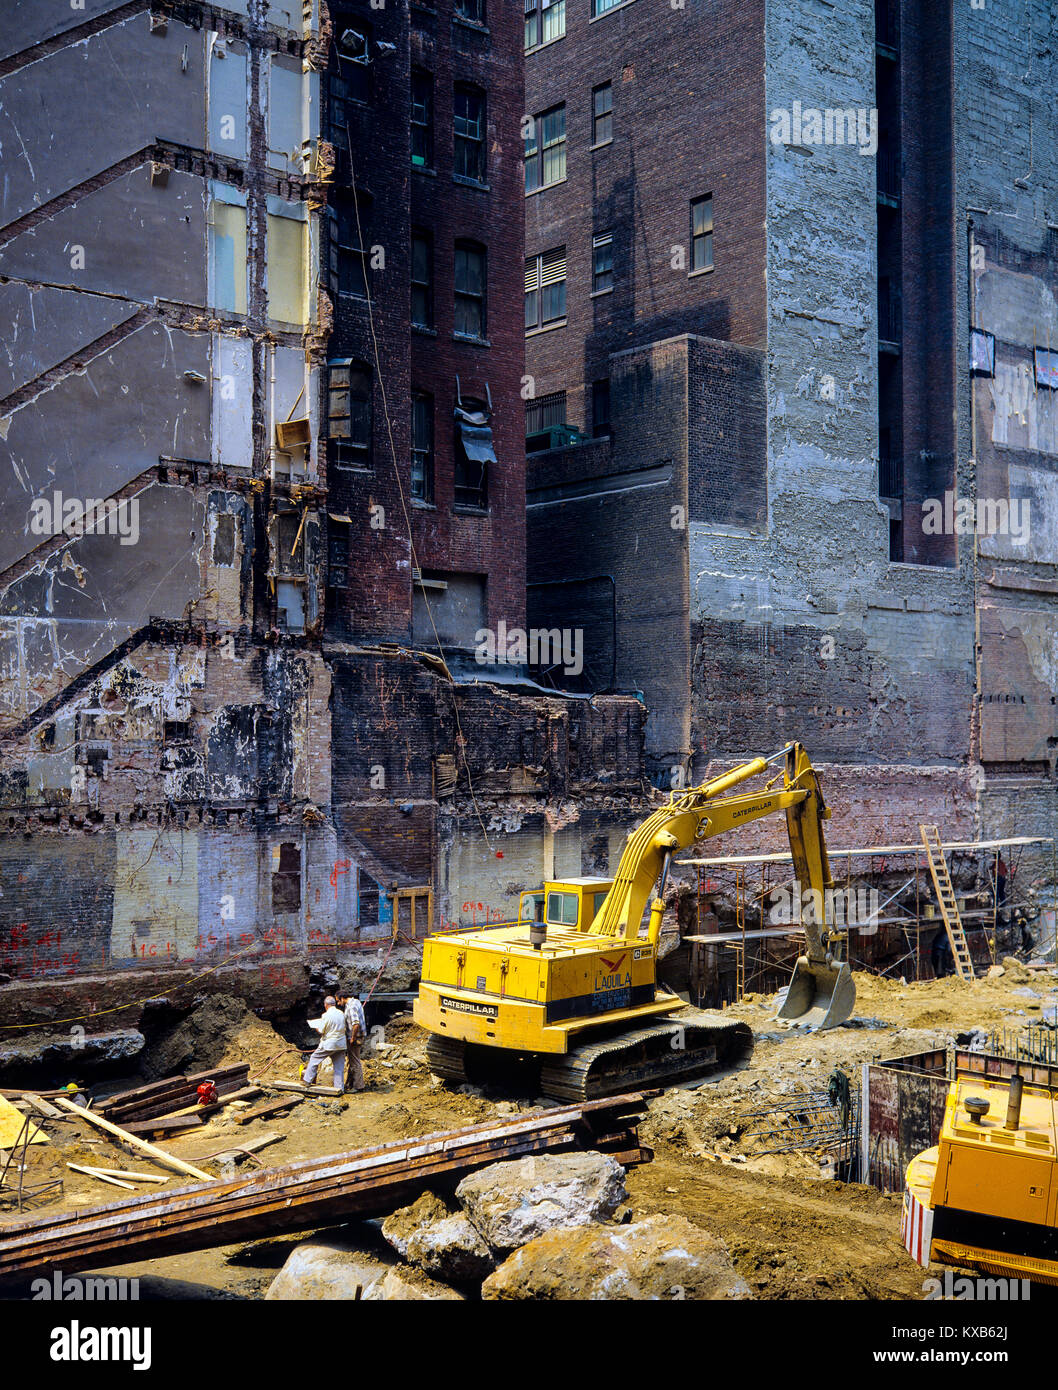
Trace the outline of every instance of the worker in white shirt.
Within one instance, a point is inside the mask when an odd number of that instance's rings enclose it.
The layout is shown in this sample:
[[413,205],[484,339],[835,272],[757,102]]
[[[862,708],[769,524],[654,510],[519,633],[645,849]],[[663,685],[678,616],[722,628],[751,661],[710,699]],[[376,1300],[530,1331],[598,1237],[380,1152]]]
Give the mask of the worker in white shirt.
[[309,1022],[320,1032],[320,1042],[310,1057],[303,1078],[304,1083],[311,1086],[314,1082],[320,1064],[328,1057],[332,1060],[335,1087],[343,1093],[347,1046],[347,1031],[345,1014],[337,1008],[335,996],[327,996],[324,1002],[325,1011],[321,1019]]
[[366,1037],[366,1021],[363,1006],[357,996],[339,992],[337,998],[337,1006],[343,1010],[346,1023],[348,1056],[350,1072],[351,1091],[358,1092],[366,1088],[361,1058],[361,1050]]

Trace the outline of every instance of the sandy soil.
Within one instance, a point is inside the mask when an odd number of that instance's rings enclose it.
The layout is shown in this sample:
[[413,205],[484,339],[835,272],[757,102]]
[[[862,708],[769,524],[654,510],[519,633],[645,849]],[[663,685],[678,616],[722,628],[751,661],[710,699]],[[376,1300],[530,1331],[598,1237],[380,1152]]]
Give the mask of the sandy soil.
[[[745,1066],[696,1090],[670,1090],[653,1102],[642,1135],[655,1149],[655,1161],[628,1173],[629,1203],[634,1216],[677,1211],[726,1240],[737,1266],[760,1298],[921,1298],[924,1273],[908,1259],[899,1242],[900,1202],[861,1185],[818,1180],[819,1165],[801,1154],[755,1157],[755,1143],[743,1135],[745,1112],[774,1105],[796,1106],[797,1092],[824,1089],[830,1072],[839,1065],[855,1078],[859,1063],[941,1046],[973,1028],[1018,1027],[1039,1018],[1042,1006],[1058,997],[1058,971],[1030,972],[1014,966],[1002,976],[968,986],[954,979],[905,985],[858,973],[856,1018],[847,1026],[820,1034],[780,1031],[772,1020],[776,1000],[751,998],[729,1011],[749,1021],[757,1038],[755,1053]],[[163,1147],[209,1171],[221,1171],[207,1156],[271,1129],[284,1138],[264,1151],[257,1166],[269,1167],[391,1140],[451,1129],[535,1108],[531,1098],[453,1089],[431,1077],[425,1063],[425,1038],[406,1015],[387,1023],[383,1049],[364,1061],[369,1090],[340,1100],[306,1099],[287,1115],[239,1126],[224,1112],[199,1130],[168,1141]],[[166,1296],[165,1280],[189,1281],[201,1296],[261,1297],[298,1235],[248,1246],[221,1248],[121,1267],[121,1274],[141,1276],[144,1296]],[[39,1207],[42,1213],[105,1204],[127,1195],[65,1168],[68,1161],[150,1171],[150,1163],[125,1154],[81,1121],[44,1124],[54,1142],[33,1149],[33,1175],[64,1175],[65,1192]],[[266,1024],[243,1019],[204,1065],[237,1060],[240,1045],[253,1052],[251,1071],[278,1078],[296,1077],[298,1053]],[[19,1218],[8,1206],[0,1208],[0,1224]],[[186,1297],[186,1286],[168,1291]]]

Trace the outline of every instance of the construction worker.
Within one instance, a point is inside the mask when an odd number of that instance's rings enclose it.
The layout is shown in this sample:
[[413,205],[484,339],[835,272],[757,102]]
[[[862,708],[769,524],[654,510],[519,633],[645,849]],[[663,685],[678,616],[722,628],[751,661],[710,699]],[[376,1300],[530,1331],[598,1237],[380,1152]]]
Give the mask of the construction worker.
[[346,1020],[344,1013],[337,1008],[335,996],[327,996],[324,1001],[325,1012],[320,1020],[310,1021],[310,1025],[320,1032],[320,1042],[310,1057],[302,1079],[307,1086],[313,1085],[320,1064],[327,1058],[331,1058],[334,1075],[334,1086],[343,1093],[347,1046]]
[[337,1007],[343,1011],[346,1022],[347,1040],[347,1052],[351,1085],[347,1088],[356,1092],[364,1090],[366,1086],[361,1059],[361,1050],[366,1037],[366,1020],[362,1004],[357,996],[339,991],[337,995]]

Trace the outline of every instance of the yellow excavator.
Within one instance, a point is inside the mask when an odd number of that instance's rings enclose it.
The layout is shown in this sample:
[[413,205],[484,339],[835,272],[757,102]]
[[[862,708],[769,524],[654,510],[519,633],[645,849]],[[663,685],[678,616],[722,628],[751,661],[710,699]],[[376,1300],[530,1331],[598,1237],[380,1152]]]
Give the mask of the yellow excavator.
[[[428,1033],[428,1060],[434,1074],[453,1081],[508,1079],[522,1067],[534,1070],[526,1083],[559,1100],[583,1100],[701,1076],[736,1063],[751,1053],[754,1039],[748,1025],[689,1005],[658,984],[656,967],[665,887],[673,854],[753,820],[784,811],[798,882],[816,910],[801,914],[808,949],[797,961],[780,1017],[819,1029],[844,1023],[854,1008],[855,992],[849,967],[836,957],[843,934],[828,930],[824,908],[832,885],[822,824],[829,816],[817,776],[802,746],[796,742],[770,757],[759,757],[703,785],[675,793],[630,834],[614,880],[581,878],[552,881],[521,895],[518,923],[426,938],[414,1018]],[[760,790],[725,796],[732,788],[764,774],[780,759],[783,765]]]
[[901,1228],[903,1243],[915,1260],[926,1268],[933,1262],[975,1270],[978,1274],[1028,1280],[1043,1285],[1058,1286],[1058,1093],[1045,1087],[1026,1085],[1018,1074],[1007,1080],[960,1074],[949,1088],[938,1144],[913,1157],[907,1169]]

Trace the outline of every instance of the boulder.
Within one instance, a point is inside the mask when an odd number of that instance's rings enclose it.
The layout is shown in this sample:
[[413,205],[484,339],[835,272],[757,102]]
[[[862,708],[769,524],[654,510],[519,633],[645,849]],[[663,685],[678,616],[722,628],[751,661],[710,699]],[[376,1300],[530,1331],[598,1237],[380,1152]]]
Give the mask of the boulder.
[[437,1221],[422,1225],[412,1235],[407,1244],[407,1260],[423,1269],[426,1273],[446,1281],[457,1283],[481,1282],[495,1266],[490,1249],[477,1230],[463,1213],[458,1213]]
[[463,1295],[431,1279],[420,1271],[410,1267],[392,1268],[387,1273],[366,1289],[362,1295],[362,1301],[465,1301]]
[[305,1301],[334,1299],[355,1300],[370,1286],[383,1278],[390,1266],[375,1254],[341,1238],[319,1238],[296,1245],[265,1294],[267,1300]]
[[724,1242],[680,1216],[654,1215],[629,1225],[608,1227],[596,1224],[570,1229],[554,1229],[518,1249],[482,1284],[482,1298],[490,1300],[697,1300],[739,1300],[753,1297],[750,1288],[734,1268]]
[[590,1153],[544,1154],[496,1164],[462,1179],[455,1193],[471,1222],[494,1252],[511,1251],[549,1230],[570,1228],[609,1219],[625,1199],[624,1170],[610,1155]]
[[383,1221],[381,1229],[384,1237],[402,1259],[408,1259],[408,1242],[419,1228],[432,1222],[440,1221],[449,1216],[449,1210],[443,1201],[431,1192],[426,1191],[414,1203],[393,1213]]

